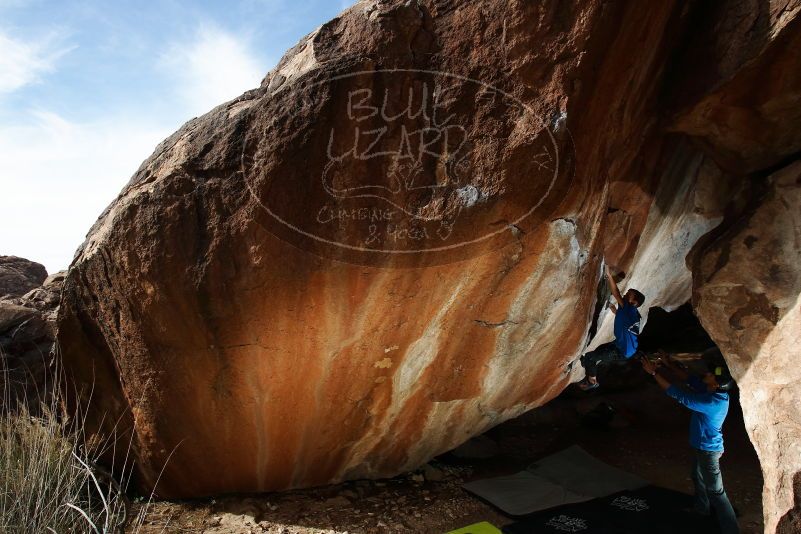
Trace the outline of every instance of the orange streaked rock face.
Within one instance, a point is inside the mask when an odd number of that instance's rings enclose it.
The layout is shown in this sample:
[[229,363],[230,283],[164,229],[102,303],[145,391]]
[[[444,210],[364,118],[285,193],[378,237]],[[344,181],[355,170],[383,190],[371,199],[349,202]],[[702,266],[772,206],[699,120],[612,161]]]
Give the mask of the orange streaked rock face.
[[[699,30],[700,8],[674,2],[430,2],[361,2],[300,41],[258,87],[190,122],[161,144],[93,227],[69,271],[60,310],[59,340],[66,365],[79,387],[74,403],[91,401],[89,426],[101,434],[133,432],[132,447],[141,484],[168,498],[318,485],[352,478],[389,476],[414,467],[501,422],[550,400],[581,373],[575,362],[590,341],[590,326],[598,319],[596,343],[608,339],[609,318],[596,303],[602,257],[627,275],[623,285],[638,287],[651,304],[671,308],[689,300],[694,273],[684,261],[693,246],[734,208],[744,173],[784,158],[795,137],[776,135],[732,166],[732,155],[746,136],[738,131],[712,143],[698,116],[710,94],[726,93],[742,67],[777,57],[771,46],[743,46],[738,62],[727,56],[727,70],[701,87],[681,80],[688,57],[679,47]],[[783,15],[772,35],[785,39],[796,18]],[[792,80],[764,97],[766,106],[785,97]],[[772,112],[765,128],[784,128],[784,118]]]
[[[190,123],[159,146],[96,224],[71,268],[60,325],[60,345],[74,377],[82,384],[93,383],[94,425],[109,433],[111,420],[134,430],[133,446],[143,484],[172,497],[310,486],[349,478],[387,476],[412,468],[500,422],[547,401],[569,383],[574,361],[585,345],[596,293],[609,177],[603,162],[611,156],[621,171],[628,166],[619,147],[629,132],[648,130],[648,114],[622,117],[621,109],[647,109],[647,98],[594,102],[575,79],[610,87],[622,77],[640,85],[657,65],[649,60],[623,73],[604,64],[626,57],[632,37],[620,37],[605,22],[613,15],[653,29],[647,40],[660,50],[671,5],[644,12],[620,5],[611,14],[590,1],[564,13],[544,6],[485,4],[361,3],[300,41],[258,88]],[[647,212],[653,181],[646,181],[636,209]],[[586,51],[591,39],[608,49],[606,55]],[[598,138],[597,122],[608,122],[611,134]]]

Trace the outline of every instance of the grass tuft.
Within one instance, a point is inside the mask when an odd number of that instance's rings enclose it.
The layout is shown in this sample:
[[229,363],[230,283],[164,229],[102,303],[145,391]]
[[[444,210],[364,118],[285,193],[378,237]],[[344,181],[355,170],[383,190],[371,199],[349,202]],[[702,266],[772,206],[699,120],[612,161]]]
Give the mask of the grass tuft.
[[8,360],[0,353],[2,395],[0,399],[0,532],[10,534],[88,532],[100,534],[138,531],[142,524],[143,512],[131,523],[128,516],[130,506],[125,491],[133,465],[122,465],[114,475],[96,464],[103,446],[87,444],[80,417],[70,418],[63,414],[60,381],[64,377],[57,371],[52,371],[51,388],[32,405],[29,395],[14,394],[19,388],[19,379],[11,380],[10,375],[19,376],[18,370],[8,370],[4,364]]

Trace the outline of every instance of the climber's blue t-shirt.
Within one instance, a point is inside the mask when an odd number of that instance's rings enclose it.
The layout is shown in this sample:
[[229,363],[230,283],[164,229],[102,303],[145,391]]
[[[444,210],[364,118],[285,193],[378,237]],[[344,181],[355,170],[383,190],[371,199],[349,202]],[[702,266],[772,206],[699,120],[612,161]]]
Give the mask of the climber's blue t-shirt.
[[619,351],[627,358],[631,357],[637,350],[638,346],[638,342],[640,315],[636,307],[625,302],[618,310],[615,316],[614,324],[615,344]]

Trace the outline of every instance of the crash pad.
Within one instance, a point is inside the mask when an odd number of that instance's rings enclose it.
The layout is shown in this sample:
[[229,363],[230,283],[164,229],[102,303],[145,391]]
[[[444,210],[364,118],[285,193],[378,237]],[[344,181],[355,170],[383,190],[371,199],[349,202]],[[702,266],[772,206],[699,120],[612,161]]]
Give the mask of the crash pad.
[[555,454],[545,457],[522,471],[511,475],[469,482],[463,485],[463,488],[489,502],[508,514],[514,516],[520,516],[563,505],[591,500],[625,490],[632,490],[646,486],[647,482],[636,476],[602,462],[576,445]]
[[455,530],[451,531],[445,534],[502,534],[502,531],[488,522],[480,522]]
[[609,496],[579,503],[568,504],[527,515],[514,523],[503,527],[502,532],[506,534],[560,534],[566,532],[575,532],[583,534],[710,534],[718,534],[719,530],[713,517],[703,517],[688,511],[692,504],[692,497],[683,493],[655,486],[648,486],[636,490],[619,492]]

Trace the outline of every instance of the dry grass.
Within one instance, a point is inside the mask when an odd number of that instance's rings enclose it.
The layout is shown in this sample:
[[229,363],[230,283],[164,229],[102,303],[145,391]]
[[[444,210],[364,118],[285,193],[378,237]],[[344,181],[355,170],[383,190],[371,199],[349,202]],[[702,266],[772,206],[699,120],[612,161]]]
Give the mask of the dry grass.
[[[32,402],[12,393],[12,386],[19,386],[19,380],[14,384],[9,370],[3,367],[0,385],[3,389],[0,408],[0,532],[10,534],[84,532],[101,533],[134,532],[139,531],[147,504],[143,506],[139,517],[132,521],[128,517],[129,504],[125,491],[133,465],[128,461],[112,470],[113,474],[99,467],[95,462],[105,451],[102,445],[88,446],[80,417],[70,419],[63,413],[59,385],[64,376],[57,371],[49,373],[53,379],[47,395],[32,406]],[[7,360],[0,354],[0,363]]]

